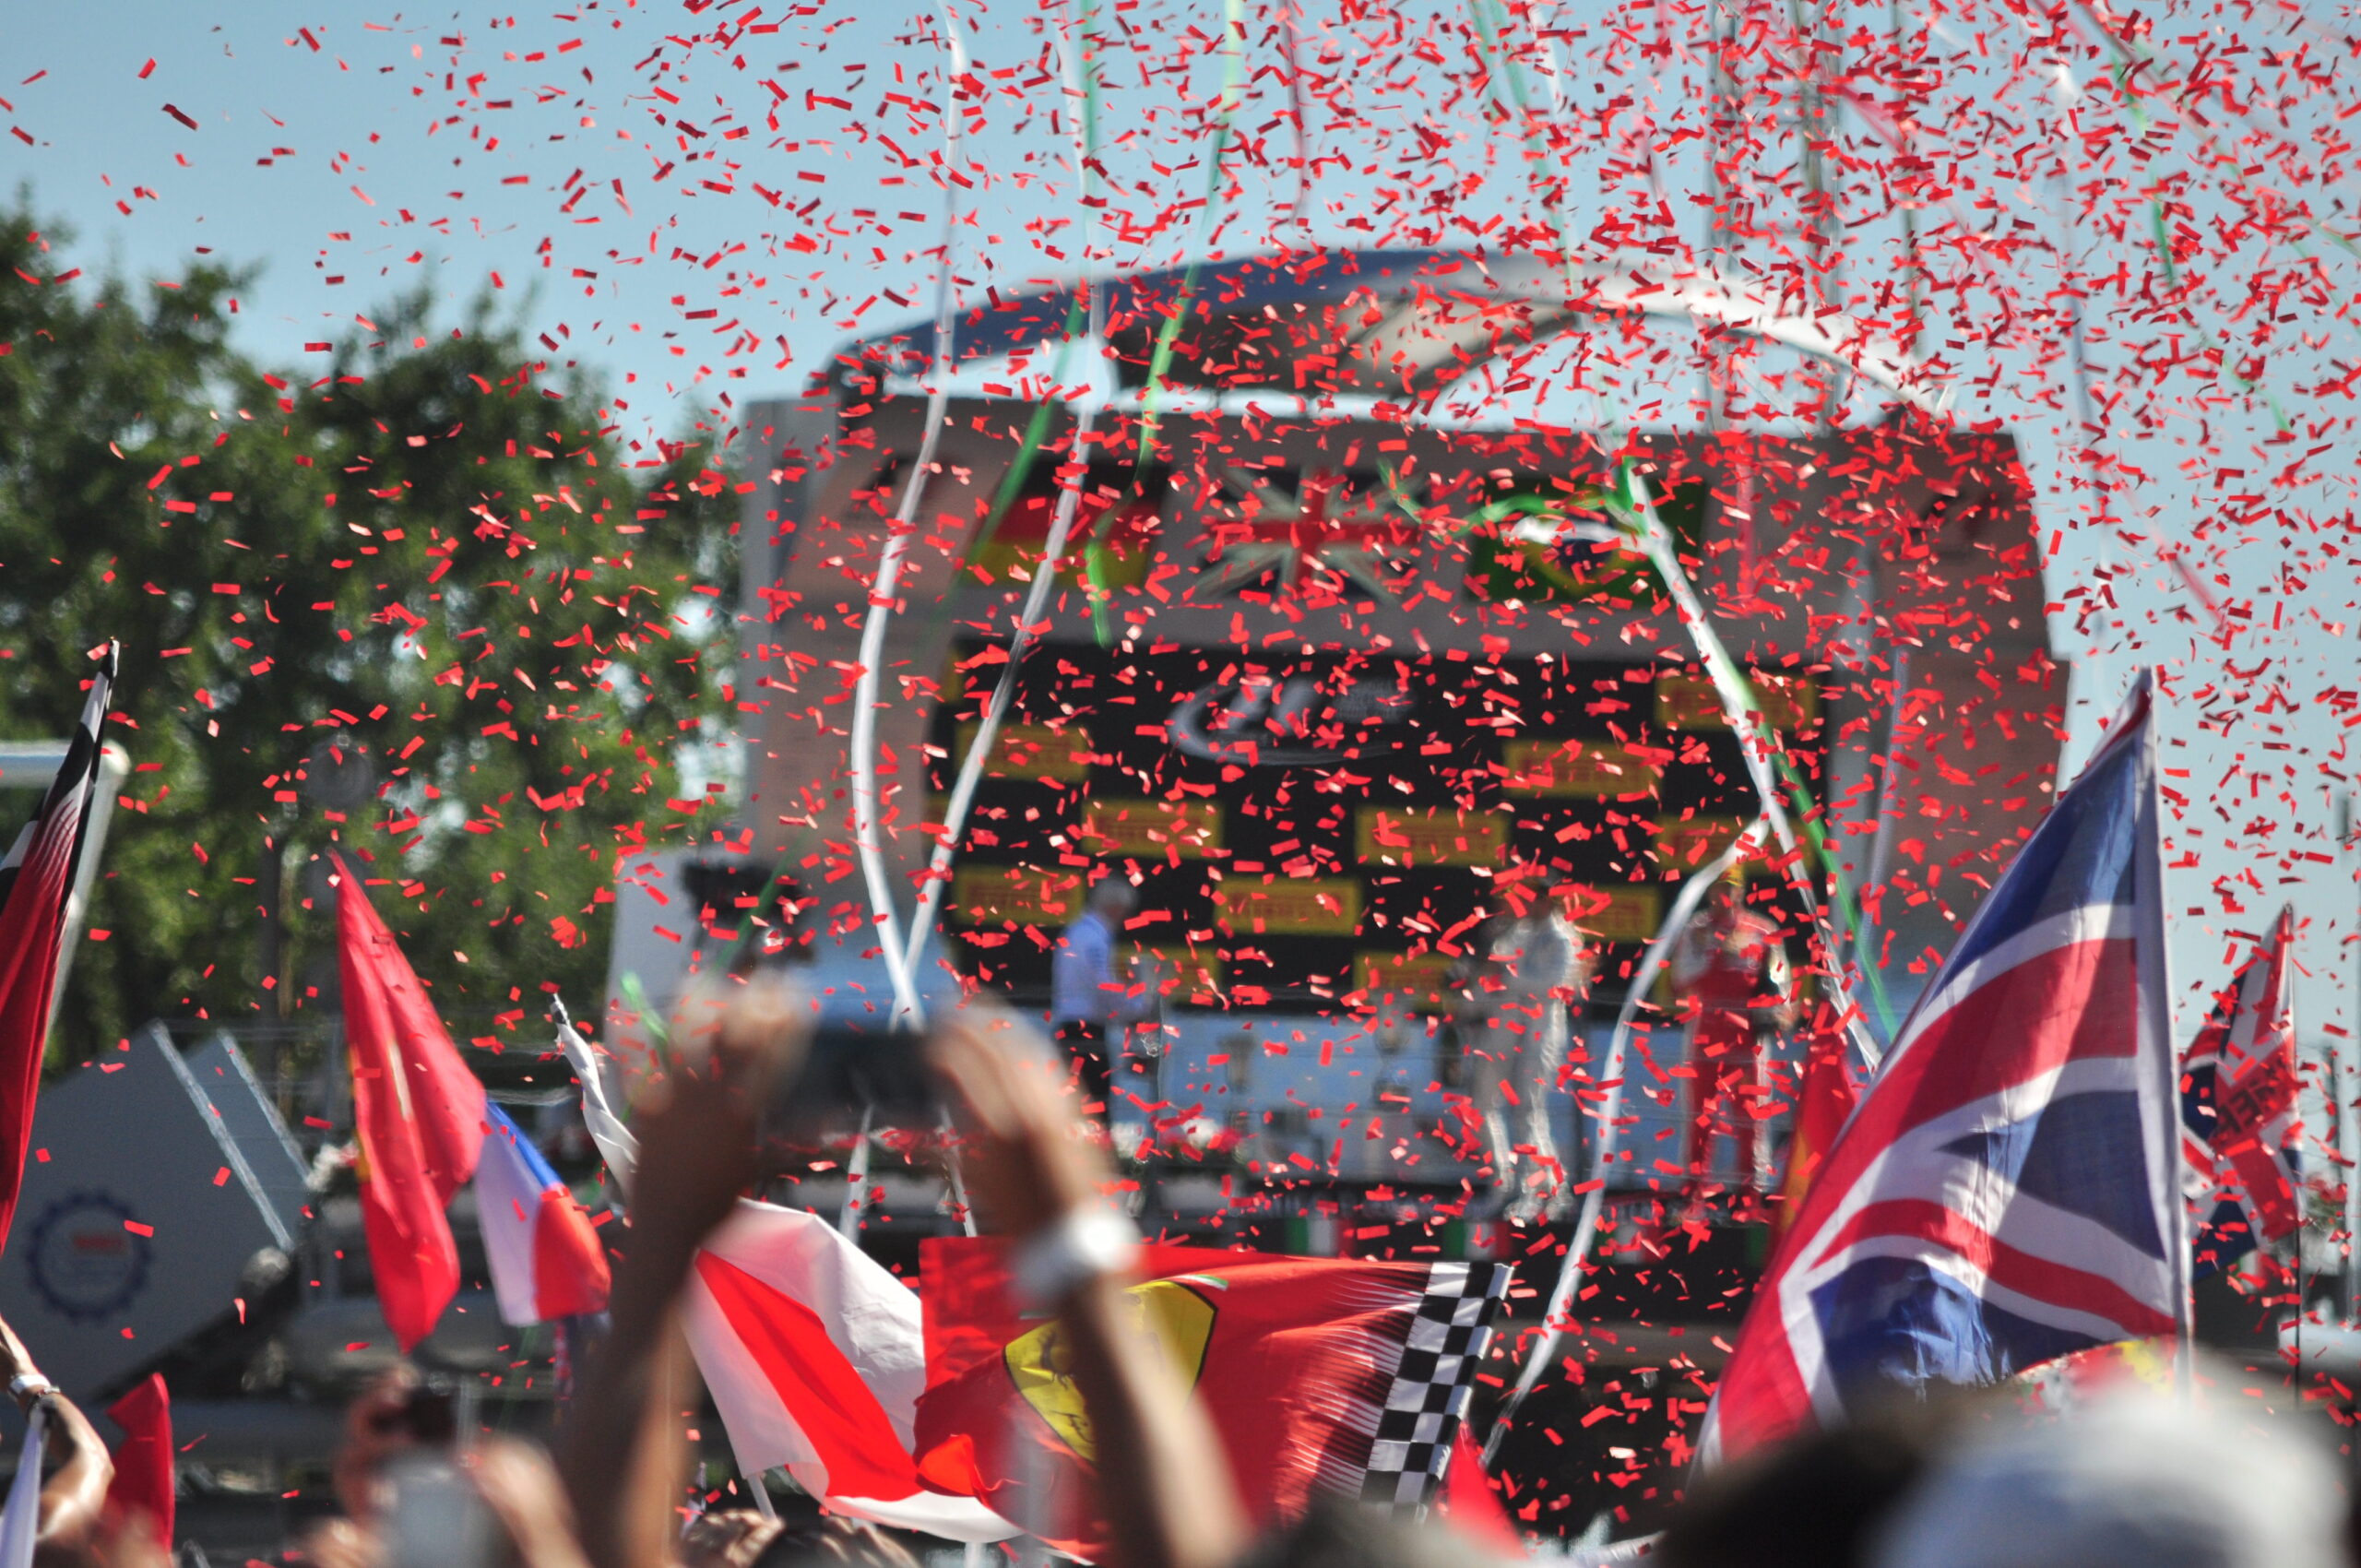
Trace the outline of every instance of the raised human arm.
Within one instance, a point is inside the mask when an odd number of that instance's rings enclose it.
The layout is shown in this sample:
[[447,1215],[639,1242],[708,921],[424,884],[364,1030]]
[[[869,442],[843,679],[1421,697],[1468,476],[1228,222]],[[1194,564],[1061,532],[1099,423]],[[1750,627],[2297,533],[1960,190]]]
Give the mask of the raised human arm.
[[[1055,1307],[1064,1326],[1074,1376],[1089,1414],[1097,1443],[1097,1473],[1109,1532],[1109,1568],[1230,1568],[1250,1541],[1249,1526],[1216,1432],[1160,1345],[1145,1330],[1124,1292],[1133,1279],[1127,1266],[1077,1269]],[[973,1006],[937,1032],[933,1057],[965,1108],[968,1180],[988,1224],[1015,1239],[1020,1256],[1082,1216],[1109,1217],[1100,1190],[1109,1177],[1102,1157],[1068,1108],[1045,1044],[1009,1014]]]
[[36,1568],[86,1562],[101,1531],[114,1468],[107,1446],[79,1408],[63,1395],[53,1392],[42,1396],[50,1410],[46,1448],[58,1466],[42,1485],[34,1557]]
[[761,1110],[774,1077],[791,1069],[809,1025],[801,1007],[779,987],[761,985],[700,992],[685,1004],[673,1034],[683,1049],[642,1092],[635,1125],[640,1149],[626,1250],[613,1275],[610,1331],[582,1378],[563,1437],[560,1471],[592,1568],[661,1568],[670,1558],[673,1494],[687,1464],[674,1420],[688,1377],[688,1356],[677,1323],[677,1302],[700,1245],[728,1217],[758,1173],[756,1137]]
[[0,1378],[28,1413],[36,1402],[46,1406],[48,1416],[45,1452],[57,1467],[42,1485],[35,1548],[36,1564],[83,1562],[98,1534],[114,1469],[107,1447],[79,1408],[46,1383],[13,1327],[0,1319]]

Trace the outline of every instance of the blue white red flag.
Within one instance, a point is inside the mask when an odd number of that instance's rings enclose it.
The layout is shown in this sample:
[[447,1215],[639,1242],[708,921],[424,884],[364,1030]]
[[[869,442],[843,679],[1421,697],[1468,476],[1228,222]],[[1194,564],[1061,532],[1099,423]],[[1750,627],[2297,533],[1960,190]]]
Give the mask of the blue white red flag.
[[497,1105],[486,1103],[485,1134],[474,1180],[481,1232],[501,1315],[508,1324],[520,1326],[605,1311],[610,1289],[610,1268],[588,1217],[535,1145]]
[[2180,1135],[2165,959],[2151,697],[2143,676],[2094,755],[1995,886],[1904,1024],[1857,1110],[1834,1142],[1759,1287],[1709,1415],[1699,1457],[1708,1463],[1842,1418],[1866,1401],[1937,1384],[1987,1384],[2089,1346],[2183,1331],[2188,1305],[2187,1222],[2179,1179]]
[[2269,938],[2244,966],[2182,1059],[2181,1091],[2185,1187],[2192,1218],[2194,1273],[2201,1277],[2237,1260],[2262,1241],[2277,1241],[2300,1228],[2297,1147],[2301,1133],[2292,1002],[2285,974],[2293,934],[2292,910],[2284,909]]

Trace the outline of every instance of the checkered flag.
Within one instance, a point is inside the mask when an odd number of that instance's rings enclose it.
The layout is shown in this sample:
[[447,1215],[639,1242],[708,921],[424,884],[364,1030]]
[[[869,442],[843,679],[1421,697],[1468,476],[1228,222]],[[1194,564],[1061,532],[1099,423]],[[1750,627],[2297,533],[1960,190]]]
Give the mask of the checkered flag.
[[1511,1265],[1440,1262],[1430,1265],[1427,1286],[1408,1328],[1404,1353],[1382,1408],[1360,1492],[1361,1501],[1387,1505],[1399,1514],[1416,1515],[1433,1499],[1470,1401],[1474,1375],[1481,1364],[1514,1269]]

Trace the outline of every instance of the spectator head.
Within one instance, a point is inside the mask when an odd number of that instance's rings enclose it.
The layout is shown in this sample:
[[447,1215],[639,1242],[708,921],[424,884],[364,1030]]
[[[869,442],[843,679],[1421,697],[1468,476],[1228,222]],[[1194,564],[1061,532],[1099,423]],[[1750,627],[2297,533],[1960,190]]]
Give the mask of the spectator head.
[[1483,1568],[1492,1561],[1460,1534],[1434,1526],[1416,1526],[1395,1519],[1379,1510],[1356,1503],[1323,1499],[1314,1503],[1298,1522],[1265,1536],[1249,1550],[1239,1568]]
[[372,1380],[350,1403],[345,1412],[343,1439],[333,1463],[333,1482],[339,1503],[349,1517],[364,1526],[373,1523],[383,1500],[383,1471],[388,1461],[422,1447],[446,1447],[455,1436],[448,1399],[433,1399],[413,1369],[405,1363]]
[[1648,1562],[1668,1568],[1852,1568],[1865,1562],[1870,1534],[1925,1473],[1958,1408],[1948,1402],[1892,1406],[1845,1427],[1811,1433],[1708,1474],[1700,1480]]
[[682,1568],[918,1568],[917,1561],[907,1549],[869,1522],[832,1515],[795,1521],[766,1519],[748,1510],[709,1512],[693,1522],[682,1539]]
[[2253,1411],[2233,1413],[2141,1387],[2106,1395],[2062,1417],[2002,1429],[1963,1444],[1934,1469],[1880,1530],[1869,1561],[1874,1568],[2343,1568],[2345,1508],[2334,1467],[2323,1454],[2291,1431],[2260,1425]]
[[1120,874],[1110,873],[1105,875],[1091,887],[1088,898],[1088,908],[1111,925],[1128,918],[1138,907],[1138,895],[1128,880]]
[[1548,912],[1555,872],[1542,860],[1529,852],[1512,850],[1504,862],[1493,873],[1489,907],[1494,916],[1509,922]]

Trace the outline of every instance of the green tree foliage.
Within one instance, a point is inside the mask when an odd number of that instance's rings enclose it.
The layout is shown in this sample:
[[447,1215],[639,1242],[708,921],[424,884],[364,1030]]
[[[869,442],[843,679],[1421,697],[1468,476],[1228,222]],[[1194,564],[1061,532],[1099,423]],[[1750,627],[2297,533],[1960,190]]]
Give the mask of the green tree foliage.
[[[627,457],[596,395],[549,385],[516,330],[479,312],[462,331],[431,331],[423,297],[397,303],[299,374],[249,364],[228,340],[241,275],[202,265],[171,284],[77,281],[60,237],[19,210],[0,222],[0,736],[62,736],[77,712],[92,650],[112,635],[125,645],[113,735],[133,756],[89,925],[52,1051],[84,1056],[151,1016],[251,1018],[321,1007],[305,984],[332,972],[333,916],[317,857],[342,849],[458,1031],[484,1033],[488,1016],[537,1016],[545,984],[588,1007],[603,985],[610,889],[619,853],[697,833],[714,812],[679,798],[682,750],[720,741],[719,682],[733,646],[727,597],[734,498],[711,447],[686,442],[651,464]],[[287,897],[277,989],[266,989],[265,859],[280,856]],[[33,795],[0,795],[0,811],[20,820]]]

